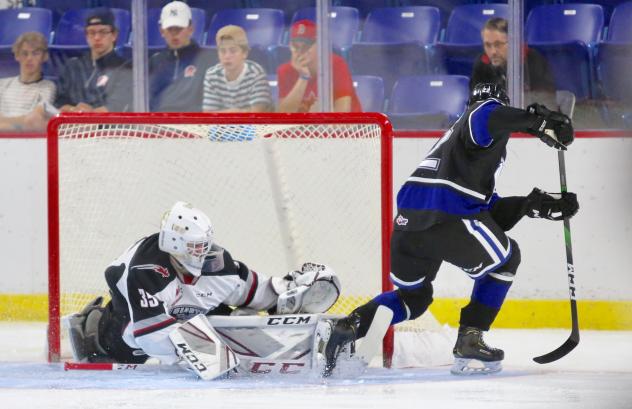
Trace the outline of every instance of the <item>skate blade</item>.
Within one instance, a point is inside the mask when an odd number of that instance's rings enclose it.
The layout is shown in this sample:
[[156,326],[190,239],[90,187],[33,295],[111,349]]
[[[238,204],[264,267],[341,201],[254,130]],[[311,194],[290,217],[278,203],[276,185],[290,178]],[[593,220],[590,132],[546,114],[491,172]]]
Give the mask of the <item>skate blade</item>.
[[454,375],[462,376],[483,375],[491,374],[500,372],[502,369],[501,361],[484,362],[476,359],[460,358],[455,358],[455,361],[450,371]]

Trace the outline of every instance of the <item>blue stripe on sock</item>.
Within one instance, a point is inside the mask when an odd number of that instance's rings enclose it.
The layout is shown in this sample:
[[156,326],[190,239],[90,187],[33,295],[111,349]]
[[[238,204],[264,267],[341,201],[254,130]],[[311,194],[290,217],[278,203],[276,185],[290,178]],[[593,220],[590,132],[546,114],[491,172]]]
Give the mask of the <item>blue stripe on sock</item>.
[[487,275],[484,276],[484,277],[475,281],[474,287],[472,293],[472,299],[484,305],[497,309],[501,307],[512,283],[495,279]]
[[373,299],[378,305],[382,305],[392,310],[393,312],[393,317],[391,323],[393,325],[403,321],[407,319],[407,315],[406,310],[396,291],[392,291],[384,293],[377,296]]

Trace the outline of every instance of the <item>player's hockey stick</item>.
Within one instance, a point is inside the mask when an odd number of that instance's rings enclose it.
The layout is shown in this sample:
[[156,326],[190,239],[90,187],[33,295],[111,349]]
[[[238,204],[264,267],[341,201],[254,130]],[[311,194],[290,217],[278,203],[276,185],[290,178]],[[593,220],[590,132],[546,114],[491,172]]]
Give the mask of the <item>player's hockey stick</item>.
[[[575,289],[575,282],[574,267],[572,253],[570,225],[569,218],[565,218],[563,222],[566,253],[571,313],[572,330],[569,338],[558,348],[544,355],[533,358],[534,361],[540,364],[546,364],[558,360],[566,355],[578,345],[580,338]],[[558,156],[561,190],[563,192],[567,192],[565,162],[564,151],[558,150]]]

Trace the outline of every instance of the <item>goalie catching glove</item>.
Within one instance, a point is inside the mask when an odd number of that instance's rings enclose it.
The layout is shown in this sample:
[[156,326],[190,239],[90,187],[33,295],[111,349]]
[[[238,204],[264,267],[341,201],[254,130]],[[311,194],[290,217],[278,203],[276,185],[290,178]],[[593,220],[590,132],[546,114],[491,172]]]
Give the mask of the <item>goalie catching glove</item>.
[[320,313],[325,312],[334,305],[340,295],[341,285],[340,281],[335,272],[329,267],[321,264],[309,263],[304,263],[299,271],[292,271],[282,278],[275,277],[271,279],[271,284],[274,290],[278,295],[276,311],[277,314],[312,313]]
[[568,192],[556,193],[547,193],[535,187],[527,197],[528,206],[527,215],[532,218],[544,218],[550,220],[561,220],[572,217],[577,213],[579,206],[575,193]]
[[559,150],[566,150],[566,147],[572,143],[574,139],[574,133],[570,118],[562,113],[551,111],[541,104],[532,104],[527,107],[528,112],[536,116],[534,124],[530,127],[529,132],[539,138],[549,146]]

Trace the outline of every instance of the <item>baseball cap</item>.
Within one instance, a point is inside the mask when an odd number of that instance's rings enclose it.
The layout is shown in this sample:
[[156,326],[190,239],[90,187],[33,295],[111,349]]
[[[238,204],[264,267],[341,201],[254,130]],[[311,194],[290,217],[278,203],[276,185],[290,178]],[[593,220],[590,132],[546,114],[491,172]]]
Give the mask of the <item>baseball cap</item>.
[[192,17],[191,10],[186,3],[179,1],[174,1],[165,5],[162,9],[160,19],[160,24],[162,29],[166,29],[172,27],[189,27]]
[[316,25],[313,21],[309,20],[299,20],[292,25],[290,31],[290,41],[295,41],[316,42]]
[[95,8],[89,15],[86,19],[85,27],[96,25],[108,25],[115,28],[115,19],[113,14],[110,9],[106,8]]
[[216,34],[216,43],[219,47],[221,40],[229,38],[233,40],[236,44],[240,46],[244,46],[248,47],[248,41],[246,33],[243,28],[235,25],[226,25],[219,30]]

